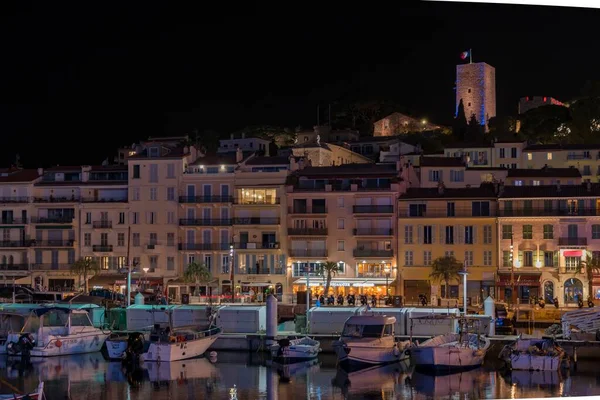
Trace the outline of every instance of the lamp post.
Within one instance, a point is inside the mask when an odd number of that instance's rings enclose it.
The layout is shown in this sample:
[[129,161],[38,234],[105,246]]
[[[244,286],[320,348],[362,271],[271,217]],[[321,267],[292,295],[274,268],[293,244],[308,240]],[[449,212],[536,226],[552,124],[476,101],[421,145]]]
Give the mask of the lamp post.
[[510,253],[511,275],[511,303],[513,307],[516,302],[515,279],[514,281],[514,251],[513,234],[511,230],[510,245]]
[[389,266],[389,265],[386,264],[384,268],[385,275],[386,279],[386,291],[385,302],[387,305],[389,294],[389,279],[391,270]]
[[149,268],[147,267],[143,267],[142,269],[144,272],[144,290],[146,290],[148,285],[147,274],[149,270]]
[[468,276],[467,267],[467,262],[465,259],[463,269],[459,274],[463,276],[463,303],[464,311],[463,313],[466,318],[467,314],[467,285],[467,274]]

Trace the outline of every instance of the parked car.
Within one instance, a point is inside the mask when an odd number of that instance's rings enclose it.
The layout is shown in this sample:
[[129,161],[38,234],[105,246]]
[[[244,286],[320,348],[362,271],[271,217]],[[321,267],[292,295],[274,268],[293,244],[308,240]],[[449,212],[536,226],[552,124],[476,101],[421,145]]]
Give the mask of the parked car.
[[496,334],[503,335],[516,335],[516,329],[515,324],[516,320],[514,312],[509,310],[508,305],[505,303],[495,302],[495,317],[496,321],[495,324],[495,328]]

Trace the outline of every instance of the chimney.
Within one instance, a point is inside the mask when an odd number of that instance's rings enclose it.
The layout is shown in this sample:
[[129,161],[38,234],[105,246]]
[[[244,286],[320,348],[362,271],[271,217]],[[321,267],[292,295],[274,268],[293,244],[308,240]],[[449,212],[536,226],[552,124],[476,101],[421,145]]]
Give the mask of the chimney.
[[38,168],[38,175],[41,176],[42,176],[44,172],[43,168]]
[[445,186],[443,182],[441,181],[439,181],[437,186],[438,192],[439,195],[443,195],[445,190]]
[[241,148],[238,147],[236,151],[236,163],[238,163],[242,162],[243,158],[243,153],[241,149]]

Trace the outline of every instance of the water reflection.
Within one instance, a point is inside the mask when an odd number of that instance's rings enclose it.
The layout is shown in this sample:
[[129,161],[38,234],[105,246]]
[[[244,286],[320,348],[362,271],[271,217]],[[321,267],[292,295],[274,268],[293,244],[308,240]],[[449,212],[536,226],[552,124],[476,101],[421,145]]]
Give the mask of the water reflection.
[[436,376],[416,371],[406,364],[397,364],[351,372],[346,372],[336,368],[334,356],[323,355],[311,362],[283,365],[271,362],[259,354],[222,353],[214,360],[202,358],[166,364],[145,363],[136,368],[125,368],[118,362],[106,362],[99,353],[58,358],[34,359],[29,363],[3,358],[1,362],[0,377],[23,391],[31,391],[40,379],[46,383],[48,399],[82,398],[94,400],[230,399],[317,399],[321,400],[346,399],[455,399],[477,399],[593,395],[600,395],[600,380],[597,376],[595,363],[579,363],[577,370],[558,372],[499,371],[493,366],[450,375]]

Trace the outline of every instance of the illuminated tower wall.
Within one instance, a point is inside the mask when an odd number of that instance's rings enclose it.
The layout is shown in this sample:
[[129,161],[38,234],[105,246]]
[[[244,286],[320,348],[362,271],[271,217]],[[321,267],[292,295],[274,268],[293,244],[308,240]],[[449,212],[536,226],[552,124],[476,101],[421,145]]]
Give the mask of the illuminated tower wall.
[[473,113],[481,125],[485,125],[487,130],[488,120],[496,115],[496,98],[495,75],[495,68],[485,63],[481,63],[463,64],[457,65],[456,80],[456,101],[455,116],[457,112],[459,103],[462,98],[467,122]]

